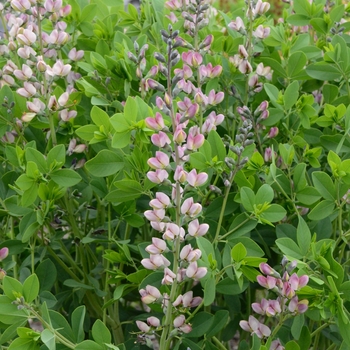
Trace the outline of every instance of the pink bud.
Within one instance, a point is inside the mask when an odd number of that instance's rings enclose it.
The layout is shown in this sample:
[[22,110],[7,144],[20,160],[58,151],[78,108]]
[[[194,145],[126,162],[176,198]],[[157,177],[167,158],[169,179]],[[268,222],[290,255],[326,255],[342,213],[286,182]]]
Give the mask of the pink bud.
[[160,326],[160,320],[156,317],[152,316],[147,318],[147,322],[149,326],[154,327],[156,328]]
[[279,132],[279,131],[278,127],[272,127],[269,131],[267,137],[269,138],[273,138],[277,136]]
[[136,321],[136,324],[140,331],[145,332],[143,333],[148,333],[150,330],[151,329],[150,326],[149,326],[144,322],[140,321]]
[[9,249],[6,247],[4,247],[0,249],[0,261],[2,261],[7,257],[9,253]]
[[67,103],[69,99],[69,94],[70,93],[66,92],[64,93],[60,96],[58,100],[58,104],[61,106],[65,106]]
[[164,285],[171,285],[174,281],[175,277],[176,279],[176,274],[172,272],[169,268],[165,268],[164,271],[164,276],[161,283]]
[[161,131],[160,130],[158,134],[154,134],[151,136],[151,140],[153,144],[161,148],[163,148],[167,145],[169,145],[171,144],[171,140],[169,138],[167,134]]
[[203,267],[198,267],[198,266],[196,261],[190,263],[186,270],[186,276],[195,280],[198,280],[202,278],[206,275],[207,271],[207,268]]

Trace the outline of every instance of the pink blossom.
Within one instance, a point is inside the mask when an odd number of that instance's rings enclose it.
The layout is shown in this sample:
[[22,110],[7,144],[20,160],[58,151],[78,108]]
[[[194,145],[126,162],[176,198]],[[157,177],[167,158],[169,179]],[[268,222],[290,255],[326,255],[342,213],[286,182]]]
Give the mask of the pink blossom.
[[161,239],[154,237],[152,237],[152,244],[147,246],[145,249],[149,254],[161,254],[168,249],[165,241]]
[[162,169],[166,168],[169,164],[169,159],[168,155],[160,151],[157,151],[156,153],[156,157],[154,157],[150,158],[147,162],[149,166],[153,169]]
[[163,130],[165,127],[164,121],[162,116],[158,111],[155,116],[155,118],[147,117],[145,120],[146,126],[150,129],[157,131]]
[[150,326],[149,326],[144,322],[140,321],[136,321],[136,324],[140,331],[145,332],[143,333],[147,333],[151,330]]
[[196,68],[201,64],[202,64],[203,59],[200,53],[191,51],[187,51],[189,52],[183,52],[182,55],[182,59],[184,62],[185,63],[190,66]]
[[188,234],[193,237],[199,237],[204,235],[208,232],[209,228],[209,225],[204,223],[205,224],[199,224],[199,223],[198,219],[194,219],[196,220],[191,221],[188,226]]
[[163,169],[157,169],[155,172],[151,171],[147,173],[147,176],[150,181],[154,183],[159,184],[163,183],[168,177],[169,175],[167,171]]
[[15,11],[24,12],[30,9],[31,8],[31,4],[29,0],[11,0],[11,6]]
[[71,119],[75,118],[77,114],[77,111],[74,110],[68,111],[68,109],[63,109],[63,110],[59,112],[59,116],[62,121],[66,122],[70,120]]
[[176,279],[176,274],[168,268],[165,268],[164,271],[164,276],[161,283],[164,285],[171,285],[174,281],[175,277]]
[[185,233],[184,229],[173,223],[168,223],[167,222],[165,231],[163,235],[163,239],[172,241],[179,237],[180,237],[181,242],[183,240]]
[[22,88],[17,89],[17,93],[22,96],[28,98],[34,96],[36,93],[36,89],[33,84],[32,84],[28,82],[24,82],[24,87]]
[[163,209],[169,206],[170,204],[170,198],[165,194],[161,192],[157,192],[156,194],[156,198],[150,201],[150,206],[154,209]]
[[181,213],[190,217],[194,217],[198,215],[202,210],[202,206],[198,203],[195,203],[192,197],[185,199],[182,205],[181,206]]
[[147,322],[149,326],[154,327],[156,328],[160,326],[160,320],[156,317],[152,316],[147,318]]
[[263,2],[260,0],[258,0],[253,10],[253,14],[254,16],[261,15],[265,14],[270,8],[270,4],[267,2]]
[[278,127],[272,127],[269,131],[267,137],[269,138],[273,138],[277,136],[279,132],[279,131]]
[[240,327],[244,330],[251,333],[251,335],[256,334],[261,340],[261,338],[270,336],[271,332],[271,330],[265,325],[259,322],[253,315],[249,316],[249,321],[240,321]]
[[207,268],[205,267],[198,267],[197,262],[195,261],[190,263],[186,270],[186,275],[187,277],[195,280],[196,281],[204,277],[207,273]]
[[198,174],[197,173],[196,169],[192,169],[188,174],[187,177],[187,181],[191,186],[196,187],[203,185],[208,179],[208,174],[203,172]]
[[257,277],[257,282],[263,287],[267,289],[272,289],[276,286],[276,282],[277,282],[276,278],[269,276],[265,277],[261,275],[260,275],[258,276]]
[[150,255],[150,259],[146,258],[141,260],[141,264],[147,269],[151,270],[155,270],[159,268],[160,267],[166,267],[170,265],[170,261],[160,254],[156,255]]
[[33,44],[36,41],[37,37],[36,35],[31,29],[27,28],[28,29],[23,29],[21,32],[20,30],[18,35],[17,33],[17,39],[20,44],[29,46]]
[[293,273],[288,282],[290,283],[292,289],[293,288],[294,290],[298,290],[300,289],[308,284],[309,279],[308,275],[303,275],[300,277],[298,277],[296,273]]
[[191,245],[192,244],[188,244],[183,247],[180,253],[180,258],[189,262],[192,262],[198,260],[201,256],[202,252],[198,249],[193,249]]
[[180,182],[180,183],[184,183],[186,181],[187,177],[187,173],[188,172],[184,171],[183,166],[178,165],[175,170],[174,176],[174,180]]
[[264,39],[268,37],[270,33],[270,29],[269,27],[265,27],[265,28],[261,25],[260,24],[254,32],[253,30],[253,36],[256,38],[260,39]]
[[245,28],[244,22],[243,22],[242,18],[238,17],[236,17],[236,20],[229,23],[228,26],[231,29],[237,31],[244,30]]
[[163,220],[165,215],[165,210],[163,209],[156,209],[154,210],[148,210],[144,212],[145,217],[150,221],[155,221],[159,222]]
[[159,131],[158,134],[154,134],[151,136],[151,140],[153,144],[161,148],[163,148],[167,145],[169,145],[171,144],[171,140],[169,138],[167,134],[161,131]]
[[285,350],[285,347],[283,347],[279,339],[272,341],[271,345],[269,350]]
[[27,65],[25,64],[22,65],[22,70],[17,70],[19,69],[14,70],[14,72],[13,72],[17,79],[22,80],[28,80],[32,77],[33,73],[31,68]]
[[182,125],[178,125],[174,133],[173,141],[178,144],[180,145],[181,144],[185,141],[187,135],[186,134],[182,127]]
[[142,298],[141,299],[143,303],[148,304],[152,303],[161,298],[161,294],[157,288],[153,286],[149,285],[148,285],[144,288],[146,289],[141,289],[139,292]]
[[289,311],[293,313],[300,313],[298,314],[304,313],[307,311],[308,307],[308,300],[304,299],[305,300],[298,301],[298,297],[296,296],[294,296],[290,301],[288,307]]

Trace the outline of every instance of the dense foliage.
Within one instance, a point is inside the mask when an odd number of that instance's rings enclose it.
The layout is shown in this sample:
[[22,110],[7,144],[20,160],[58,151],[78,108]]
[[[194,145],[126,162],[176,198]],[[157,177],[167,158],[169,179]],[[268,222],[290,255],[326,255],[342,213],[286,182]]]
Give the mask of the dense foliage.
[[9,0],[0,6],[0,17],[4,32],[0,39],[0,155],[2,163],[0,170],[0,346],[8,350],[65,349],[88,350],[179,349],[299,350],[350,349],[349,213],[350,199],[350,5],[338,0],[295,0],[283,5],[253,0],[232,5],[201,0],[143,0],[139,11],[120,0],[32,0]]

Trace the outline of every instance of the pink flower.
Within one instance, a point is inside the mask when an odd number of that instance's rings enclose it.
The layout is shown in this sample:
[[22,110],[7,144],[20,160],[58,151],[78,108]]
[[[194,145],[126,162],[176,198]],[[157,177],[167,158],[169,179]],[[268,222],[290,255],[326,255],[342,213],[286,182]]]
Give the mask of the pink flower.
[[180,182],[180,183],[184,183],[186,181],[187,177],[187,172],[185,171],[184,170],[182,166],[178,165],[175,170],[174,176],[174,180]]
[[298,297],[296,296],[290,300],[288,307],[289,311],[293,313],[300,313],[298,314],[304,313],[307,311],[308,307],[308,300],[304,299],[305,300],[298,301]]
[[271,345],[269,350],[285,350],[285,347],[283,347],[279,339],[272,341]]
[[11,7],[16,11],[21,12],[25,12],[31,8],[31,4],[29,0],[11,0]]
[[175,277],[176,279],[176,274],[168,268],[165,268],[164,271],[164,276],[161,283],[164,285],[171,285],[174,281]]
[[150,330],[151,329],[150,326],[149,326],[144,322],[140,321],[136,321],[136,324],[140,331],[145,332],[143,333],[148,333]]
[[265,28],[261,25],[260,24],[254,32],[253,30],[253,35],[255,38],[264,39],[268,37],[270,33],[270,29],[269,27],[265,27]]
[[150,206],[155,209],[163,209],[169,206],[170,204],[170,199],[168,196],[161,192],[157,192],[156,194],[156,198],[150,201]]
[[147,176],[150,181],[154,183],[159,184],[163,183],[168,177],[169,175],[167,171],[163,169],[157,169],[155,172],[151,171],[147,173]]
[[67,64],[65,65],[62,61],[58,60],[53,66],[52,68],[48,67],[47,69],[47,73],[51,76],[67,76],[72,68],[71,65]]
[[146,126],[150,129],[157,131],[163,130],[165,126],[164,121],[162,115],[158,112],[157,112],[154,118],[149,117],[145,119]]
[[198,219],[194,219],[196,220],[191,221],[188,226],[188,234],[193,237],[199,237],[205,235],[209,229],[209,225],[204,223],[205,224],[199,224],[199,223]]
[[152,237],[152,244],[147,246],[145,249],[149,254],[161,254],[168,249],[165,241],[161,239],[154,237]]
[[244,330],[251,333],[251,335],[256,334],[261,340],[261,338],[270,336],[271,332],[271,330],[265,325],[261,323],[253,316],[249,316],[249,321],[240,321],[240,327]]
[[31,68],[28,65],[24,64],[22,66],[22,70],[19,70],[17,69],[13,72],[17,79],[22,80],[28,80],[32,77],[33,73]]
[[195,126],[190,128],[189,133],[187,139],[187,143],[186,143],[188,151],[189,150],[195,150],[199,148],[203,145],[205,139],[203,134],[200,134],[200,130],[199,127]]
[[186,276],[195,280],[196,281],[204,277],[207,273],[207,268],[205,267],[198,267],[197,262],[195,261],[190,263],[186,270]]
[[77,52],[76,48],[72,48],[68,54],[69,59],[74,60],[72,61],[77,61],[83,58],[84,54],[84,51],[82,50],[78,50]]
[[290,283],[292,289],[293,288],[294,290],[298,290],[300,289],[308,284],[309,278],[307,275],[303,275],[300,277],[298,277],[296,273],[293,273],[288,282]]
[[35,33],[31,30],[28,28],[29,29],[24,29],[17,34],[17,38],[18,42],[22,44],[22,45],[26,45],[30,46],[31,45],[36,41],[37,37]]
[[231,29],[237,31],[244,30],[245,28],[244,22],[243,21],[240,17],[236,17],[236,20],[229,23],[228,26]]
[[166,225],[166,229],[163,235],[163,239],[172,241],[176,239],[179,235],[181,241],[183,240],[185,233],[184,229],[173,223],[169,223],[167,224]]
[[202,64],[203,59],[200,53],[191,51],[187,51],[189,52],[183,52],[182,55],[182,59],[186,64],[195,68]]
[[258,276],[257,277],[257,282],[263,287],[267,289],[272,289],[276,286],[276,282],[277,282],[276,278],[269,276],[265,277],[261,275],[260,275]]
[[141,264],[147,269],[151,270],[155,270],[159,268],[160,267],[166,267],[170,265],[170,261],[160,254],[156,255],[150,255],[150,259],[146,258],[141,260]]
[[32,84],[28,82],[24,82],[24,87],[17,90],[17,93],[22,96],[28,98],[34,96],[36,93],[36,89],[33,84]]
[[279,132],[279,131],[278,127],[272,127],[269,131],[267,137],[269,138],[273,138],[277,136]]
[[195,203],[192,197],[185,199],[182,205],[181,206],[181,213],[190,217],[194,217],[198,215],[202,210],[202,206],[198,203]]
[[171,141],[167,134],[161,131],[159,131],[158,134],[154,134],[151,136],[151,140],[153,144],[161,148],[163,148],[167,145],[171,145]]
[[183,247],[180,253],[180,257],[182,260],[186,260],[188,262],[192,262],[198,260],[201,256],[202,252],[198,249],[193,249],[191,245],[189,244]]
[[148,210],[144,212],[145,217],[150,221],[155,221],[159,222],[163,220],[165,216],[165,210],[163,209],[156,209],[154,210]]
[[147,162],[150,167],[154,169],[162,169],[166,168],[169,164],[169,159],[168,155],[160,151],[157,151],[156,153],[156,157],[154,157],[150,158]]
[[197,173],[196,169],[192,169],[188,174],[187,177],[187,181],[191,186],[196,187],[203,185],[208,179],[208,174],[203,172],[198,174]]
[[147,285],[145,289],[141,289],[139,292],[142,298],[141,299],[143,303],[148,304],[152,303],[161,298],[161,294],[157,288],[153,286],[149,285]]

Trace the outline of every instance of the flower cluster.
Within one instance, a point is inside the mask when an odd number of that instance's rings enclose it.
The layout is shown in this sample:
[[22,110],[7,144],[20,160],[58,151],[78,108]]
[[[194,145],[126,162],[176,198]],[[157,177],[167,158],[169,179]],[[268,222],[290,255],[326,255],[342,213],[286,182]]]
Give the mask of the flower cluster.
[[[170,339],[178,334],[191,332],[191,325],[185,321],[188,310],[201,304],[202,297],[193,297],[192,291],[181,294],[179,286],[184,286],[185,281],[196,283],[207,274],[207,269],[200,260],[202,252],[192,244],[194,238],[203,236],[209,231],[209,224],[199,222],[203,206],[198,201],[198,188],[203,187],[209,182],[208,174],[189,167],[190,155],[202,147],[206,135],[224,121],[224,116],[213,111],[206,113],[206,111],[224,100],[224,93],[211,90],[207,95],[201,88],[208,80],[220,75],[223,67],[204,62],[204,56],[208,51],[213,40],[213,35],[206,36],[203,41],[196,40],[194,46],[182,39],[177,32],[169,25],[168,31],[162,29],[161,36],[166,46],[166,55],[157,52],[153,55],[158,62],[158,66],[153,66],[146,75],[141,69],[141,92],[146,88],[163,93],[155,98],[157,110],[154,117],[145,118],[146,127],[154,132],[150,141],[158,149],[152,157],[147,160],[151,170],[147,173],[148,180],[169,190],[156,192],[155,197],[149,204],[152,209],[145,211],[144,215],[150,222],[151,227],[162,237],[152,237],[152,243],[146,247],[146,252],[150,254],[149,258],[145,258],[140,262],[146,269],[155,270],[162,269],[164,273],[161,283],[166,292],[162,293],[156,287],[149,285],[140,291],[143,302],[147,304],[156,302],[161,304],[165,315],[162,326],[158,319],[147,319],[147,323],[138,321],[137,326],[142,333],[142,341],[149,342],[152,334],[160,327],[164,327],[159,346],[165,346],[164,339]],[[201,0],[188,2],[186,8],[189,12],[182,12],[182,16],[186,19],[186,28],[191,36],[198,37],[198,31],[208,22],[204,14],[210,6]],[[140,67],[145,55],[129,53],[129,58]],[[166,87],[153,79],[158,72],[168,81]],[[176,10],[182,8],[181,4],[173,1],[166,4]],[[178,50],[179,47],[190,49],[180,54]]]
[[[71,13],[71,5],[63,6],[62,0],[47,0],[42,2],[23,0],[11,0],[5,4],[2,10],[7,27],[5,31],[5,39],[0,47],[0,52],[7,60],[0,73],[1,77],[0,86],[8,85],[15,88],[18,95],[26,98],[27,111],[25,111],[20,121],[28,123],[37,117],[40,121],[45,123],[49,119],[51,139],[53,144],[56,144],[56,129],[58,124],[67,129],[67,123],[76,117],[77,113],[74,102],[70,95],[75,92],[74,83],[81,76],[72,70],[72,64],[83,58],[84,52],[73,47],[64,57],[62,48],[71,41],[70,35],[67,31],[67,24],[63,19]],[[52,25],[52,32],[43,31],[43,21],[50,21]],[[64,85],[66,90],[61,90]]]
[[[255,313],[269,318],[276,316],[283,323],[285,319],[306,312],[308,308],[308,300],[299,300],[297,292],[308,284],[309,278],[306,274],[299,277],[296,273],[290,274],[296,267],[296,261],[288,263],[287,259],[283,257],[282,264],[284,272],[281,277],[279,273],[266,263],[261,263],[259,267],[263,275],[257,276],[257,282],[267,290],[277,294],[277,299],[268,299],[262,298],[260,302],[252,303],[251,307]],[[240,325],[242,329],[252,334],[256,334],[259,338],[269,337],[271,334],[271,329],[252,315],[250,315],[248,321],[240,321]],[[278,339],[271,343],[270,350],[283,350],[284,348]]]

